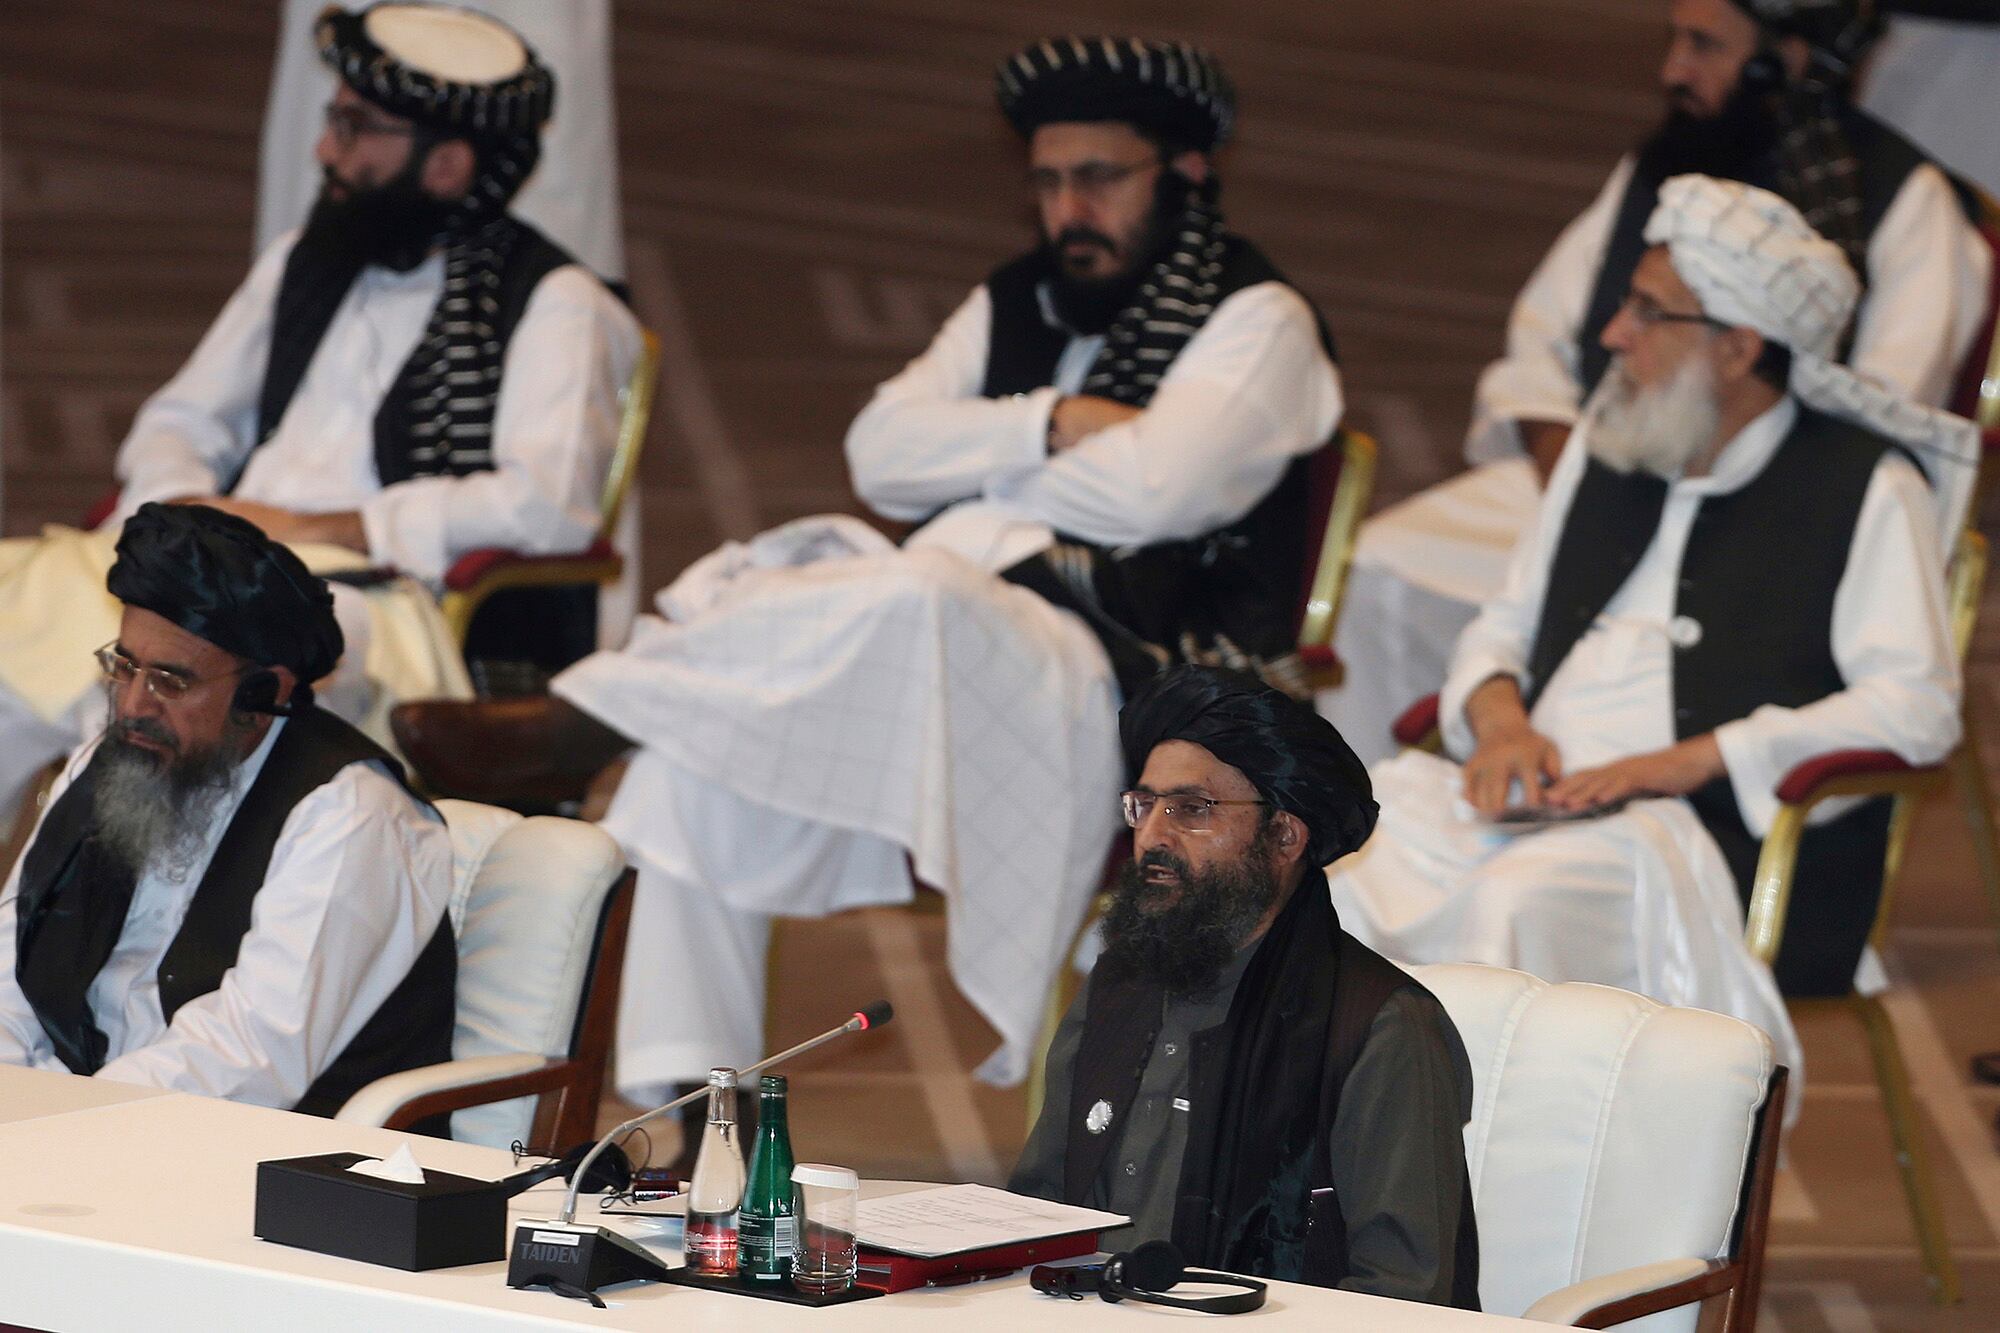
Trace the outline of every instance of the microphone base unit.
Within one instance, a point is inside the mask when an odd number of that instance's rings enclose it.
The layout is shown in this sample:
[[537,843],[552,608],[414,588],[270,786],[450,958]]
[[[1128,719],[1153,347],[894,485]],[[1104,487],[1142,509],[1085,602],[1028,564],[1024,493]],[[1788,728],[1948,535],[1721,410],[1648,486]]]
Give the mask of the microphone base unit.
[[604,1287],[630,1281],[657,1281],[669,1279],[673,1269],[636,1242],[600,1226],[554,1221],[524,1220],[517,1225],[509,1252],[507,1284],[511,1287],[545,1286],[567,1295],[569,1291],[593,1293]]

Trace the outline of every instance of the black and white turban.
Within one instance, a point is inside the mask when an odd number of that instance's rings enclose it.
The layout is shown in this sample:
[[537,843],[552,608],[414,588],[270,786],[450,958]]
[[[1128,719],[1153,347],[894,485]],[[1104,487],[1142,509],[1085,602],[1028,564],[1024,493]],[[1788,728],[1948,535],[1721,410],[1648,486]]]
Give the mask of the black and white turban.
[[1901,390],[1862,375],[1832,359],[1861,292],[1859,282],[1842,249],[1815,232],[1793,204],[1771,192],[1736,181],[1689,174],[1667,179],[1643,233],[1647,245],[1666,245],[1676,274],[1695,294],[1705,314],[1728,325],[1747,327],[1792,351],[1791,392],[1809,406],[1866,427],[1910,449],[1940,498],[1942,536],[1954,543],[1969,497],[1980,449],[1979,429],[1966,419],[1915,403]]
[[304,687],[330,673],[344,651],[344,638],[334,614],[332,594],[324,580],[309,573],[297,555],[242,518],[199,504],[173,505],[152,502],[142,505],[122,527],[106,588],[121,603],[155,613],[188,632],[256,665],[288,667],[299,679],[301,704],[311,696]]
[[322,58],[357,95],[442,137],[464,137],[478,149],[480,169],[459,226],[499,213],[521,186],[539,158],[541,130],[554,110],[554,76],[519,35],[497,19],[465,9],[437,4],[384,2],[353,12],[331,5],[319,15],[314,35]]
[[1181,665],[1162,672],[1124,706],[1120,716],[1121,741],[1128,769],[1136,780],[1156,745],[1178,739],[1201,746],[1221,761],[1239,770],[1273,806],[1296,816],[1308,827],[1307,862],[1323,866],[1359,848],[1373,829],[1379,812],[1366,767],[1331,724],[1310,707],[1244,673],[1207,666]]
[[1002,62],[996,72],[996,92],[1001,112],[1024,139],[1046,123],[1123,121],[1179,146],[1208,151],[1228,140],[1235,117],[1235,92],[1219,63],[1206,51],[1186,43],[1111,36],[1050,37],[1025,47]]

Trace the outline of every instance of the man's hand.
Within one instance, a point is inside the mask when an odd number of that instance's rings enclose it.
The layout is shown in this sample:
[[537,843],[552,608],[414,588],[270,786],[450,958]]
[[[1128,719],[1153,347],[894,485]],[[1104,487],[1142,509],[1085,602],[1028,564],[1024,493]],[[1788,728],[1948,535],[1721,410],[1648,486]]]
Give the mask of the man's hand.
[[1544,782],[1561,778],[1561,760],[1554,743],[1531,728],[1517,682],[1512,676],[1495,676],[1482,683],[1468,696],[1464,711],[1477,745],[1463,769],[1463,795],[1481,815],[1490,818],[1507,807],[1511,784],[1519,782],[1525,805],[1540,805]]
[[1649,796],[1679,796],[1688,794],[1726,772],[1721,752],[1712,733],[1689,739],[1662,750],[1636,756],[1572,774],[1549,788],[1548,801],[1559,808],[1577,810]]
[[202,504],[242,518],[258,527],[271,539],[286,545],[315,544],[334,544],[366,554],[368,547],[359,513],[355,511],[338,511],[323,513],[305,513],[267,504],[230,497],[191,497],[174,503]]
[[1541,484],[1545,488],[1573,428],[1569,424],[1545,421],[1522,420],[1516,423],[1524,445],[1535,466]]
[[1125,422],[1143,414],[1141,410],[1104,397],[1089,395],[1072,395],[1059,398],[1051,412],[1049,435],[1049,449],[1051,454],[1061,453],[1095,432]]

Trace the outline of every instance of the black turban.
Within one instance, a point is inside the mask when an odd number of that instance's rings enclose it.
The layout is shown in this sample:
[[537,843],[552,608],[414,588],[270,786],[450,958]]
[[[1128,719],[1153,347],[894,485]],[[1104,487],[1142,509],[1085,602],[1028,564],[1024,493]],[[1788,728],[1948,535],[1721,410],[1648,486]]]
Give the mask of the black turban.
[[[290,668],[303,688],[330,672],[344,651],[344,639],[333,612],[333,597],[325,581],[311,574],[294,553],[242,518],[199,504],[172,505],[147,502],[125,523],[107,579],[107,591],[122,603],[158,614],[190,633],[259,666]],[[300,703],[310,699],[310,690],[301,690]]]
[[1123,121],[1176,146],[1209,151],[1229,138],[1235,114],[1234,90],[1218,62],[1204,50],[1184,43],[1120,37],[1071,36],[1048,38],[1027,47],[1004,60],[995,73],[1000,110],[1017,132],[1027,138],[1042,125],[1059,122]]
[[1120,720],[1121,739],[1128,768],[1136,779],[1156,745],[1178,739],[1199,745],[1223,762],[1240,770],[1275,807],[1298,817],[1310,830],[1306,856],[1313,865],[1325,865],[1363,845],[1379,815],[1366,768],[1330,723],[1310,708],[1246,674],[1212,667],[1181,665],[1161,673],[1122,708]]

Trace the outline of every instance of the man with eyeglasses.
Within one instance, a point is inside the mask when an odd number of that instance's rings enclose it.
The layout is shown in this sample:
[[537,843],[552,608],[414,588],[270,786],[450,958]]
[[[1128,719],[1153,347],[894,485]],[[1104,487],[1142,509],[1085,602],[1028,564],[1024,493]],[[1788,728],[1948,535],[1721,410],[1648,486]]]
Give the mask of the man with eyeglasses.
[[247,522],[209,507],[147,504],[123,526],[107,587],[123,608],[117,640],[99,650],[111,722],[70,758],[0,896],[0,1061],[328,1115],[374,1078],[449,1059],[455,1016],[456,949],[446,911],[452,887],[452,848],[439,814],[405,787],[396,761],[315,703],[314,690],[344,647],[326,584]]
[[1780,995],[1848,994],[1879,899],[1889,816],[1886,801],[1819,806],[1801,845],[1797,895],[1773,975],[1743,947],[1744,906],[1782,777],[1805,759],[1840,750],[1888,750],[1912,764],[1937,763],[1959,738],[1960,679],[1943,590],[1946,553],[1963,522],[1980,449],[1973,423],[1908,401],[1830,360],[1860,289],[1844,254],[1776,195],[1734,182],[1682,175],[1663,184],[1626,297],[1601,337],[1612,362],[1555,470],[1536,523],[1508,568],[1505,587],[1460,638],[1438,712],[1448,759],[1411,750],[1372,769],[1384,816],[1374,839],[1330,873],[1341,922],[1360,939],[1399,961],[1467,961],[1517,967],[1548,979],[1610,983],[1671,1003],[1728,1012],[1765,1027],[1795,1070],[1796,1043]]
[[659,597],[666,619],[642,617],[627,649],[589,657],[554,680],[555,703],[417,704],[398,715],[398,739],[435,789],[480,798],[573,796],[599,767],[636,745],[605,820],[639,871],[617,1059],[622,1089],[639,1102],[760,1047],[769,920],[908,898],[914,873],[950,900],[952,974],[1004,1040],[983,1076],[1012,1083],[1024,1075],[1047,988],[1104,863],[1116,781],[1113,700],[1172,661],[1217,659],[1288,678],[1308,540],[1308,462],[1341,415],[1340,382],[1313,308],[1253,247],[1223,227],[1212,155],[1232,128],[1234,96],[1217,62],[1188,45],[1131,38],[1060,38],[1032,44],[1000,66],[1000,109],[1024,139],[1042,243],[978,286],[920,357],[882,386],[851,427],[846,448],[857,492],[880,515],[925,524],[899,548],[856,519],[806,518],[700,560]]
[[1137,782],[1122,798],[1134,845],[1102,921],[1104,953],[1053,1037],[1047,1056],[1047,1100],[1009,1183],[1017,1191],[1126,1214],[1132,1226],[1106,1235],[1107,1249],[1166,1239],[1191,1263],[1427,1303],[1477,1308],[1478,1247],[1461,1134],[1472,1107],[1472,1073],[1460,1038],[1440,1004],[1412,978],[1344,932],[1330,905],[1323,866],[1360,846],[1377,819],[1367,771],[1333,728],[1304,705],[1236,672],[1184,665],[1165,672],[1126,705],[1119,720],[1126,761]]
[[[619,417],[619,396],[638,350],[633,318],[592,274],[508,211],[509,200],[535,167],[554,96],[553,77],[510,29],[487,17],[444,5],[381,3],[355,14],[329,7],[314,28],[319,55],[339,76],[314,155],[325,179],[308,222],[265,250],[181,370],[141,407],[115,459],[121,494],[106,534],[86,551],[100,580],[114,526],[148,500],[198,501],[247,518],[282,543],[326,549],[331,562],[388,568],[435,587],[460,555],[491,546],[533,554],[582,551],[595,538]],[[10,808],[19,785],[87,731],[88,687],[7,657],[0,661],[0,809]],[[499,606],[466,644],[468,658],[522,658],[524,637],[551,670],[595,648],[595,589],[542,593],[527,637]],[[73,608],[56,543],[39,544],[50,559],[8,558],[0,646],[59,632]],[[337,603],[358,658],[366,658],[371,599],[344,587]],[[372,688],[358,660],[342,670],[361,684],[347,715],[365,716]],[[455,664],[437,675],[462,682]]]
[[1610,358],[1599,338],[1616,312],[1644,246],[1641,234],[1663,180],[1683,172],[1740,180],[1783,196],[1844,253],[1862,282],[1863,296],[1837,350],[1840,360],[1929,406],[1952,402],[1962,366],[1982,328],[1989,298],[1992,255],[1976,230],[1976,198],[1898,133],[1853,105],[1854,77],[1880,29],[1875,5],[1862,0],[1666,0],[1667,47],[1659,73],[1667,117],[1613,172],[1591,205],[1566,228],[1521,290],[1509,319],[1504,355],[1485,370],[1475,392],[1465,451],[1470,470],[1374,516],[1361,530],[1337,645],[1347,671],[1342,687],[1323,696],[1321,705],[1368,759],[1385,757],[1393,746],[1383,721],[1440,686],[1453,639],[1497,588],[1507,553],[1531,524],[1545,479]]

